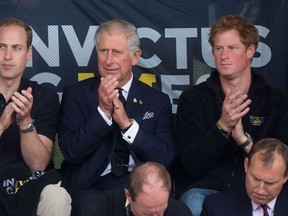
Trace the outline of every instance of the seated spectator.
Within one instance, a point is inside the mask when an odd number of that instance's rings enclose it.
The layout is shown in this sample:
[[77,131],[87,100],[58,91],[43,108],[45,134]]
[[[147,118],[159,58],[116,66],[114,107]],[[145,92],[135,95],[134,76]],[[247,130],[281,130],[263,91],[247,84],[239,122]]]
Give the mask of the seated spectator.
[[172,137],[172,107],[168,95],[156,90],[134,78],[132,68],[141,56],[140,43],[136,27],[127,21],[117,19],[105,22],[98,27],[95,36],[95,43],[98,56],[98,68],[101,75],[64,87],[59,122],[59,144],[65,159],[61,167],[64,177],[63,184],[72,196],[72,213],[77,215],[77,209],[81,209],[91,195],[108,190],[124,188],[127,184],[129,173],[138,162],[155,161],[167,166],[172,162],[174,155],[174,145]]
[[181,163],[190,182],[184,190],[179,199],[190,207],[194,216],[200,215],[205,196],[219,192],[231,187],[240,187],[244,182],[245,173],[243,167],[243,162],[246,155],[250,150],[254,141],[269,137],[276,138],[288,144],[288,95],[268,85],[263,77],[251,69],[251,63],[259,42],[259,36],[257,28],[249,21],[238,15],[227,15],[216,21],[211,28],[209,38],[215,61],[216,69],[210,75],[207,81],[184,90],[179,99],[176,121],[176,129],[178,144],[181,148],[180,157]]
[[245,159],[244,164],[246,175],[245,187],[238,190],[229,190],[205,197],[203,207],[202,216],[246,216],[250,215],[257,216],[255,215],[268,216],[284,216],[288,215],[288,190],[287,185],[284,185],[288,178],[288,147],[278,139],[267,138],[259,141],[255,144]]
[[147,163],[138,164],[132,171],[129,177],[127,189],[106,192],[102,194],[96,194],[85,206],[81,216],[125,216],[129,215],[140,216],[148,215],[163,216],[193,216],[186,205],[170,197],[171,187],[171,179],[169,174],[165,167],[158,163],[154,162],[145,162]]
[[0,216],[13,215],[14,216],[23,215],[28,216],[32,215],[43,216],[66,216],[70,215],[71,209],[71,198],[65,189],[58,185],[62,178],[60,174],[53,168],[53,163],[51,158],[56,131],[59,108],[59,99],[56,92],[23,77],[27,61],[32,58],[32,29],[22,21],[14,18],[0,19],[0,132],[0,209]]

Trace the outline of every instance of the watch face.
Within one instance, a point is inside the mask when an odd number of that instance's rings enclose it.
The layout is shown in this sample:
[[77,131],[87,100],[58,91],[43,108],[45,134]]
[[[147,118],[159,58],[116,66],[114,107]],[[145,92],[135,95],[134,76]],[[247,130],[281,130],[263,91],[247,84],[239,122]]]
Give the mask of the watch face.
[[20,129],[21,134],[22,133],[25,133],[32,132],[35,128],[34,124],[35,120],[33,119],[32,118],[32,122],[27,125],[29,126],[25,129]]
[[34,130],[34,126],[31,122],[28,126],[28,129],[30,132]]

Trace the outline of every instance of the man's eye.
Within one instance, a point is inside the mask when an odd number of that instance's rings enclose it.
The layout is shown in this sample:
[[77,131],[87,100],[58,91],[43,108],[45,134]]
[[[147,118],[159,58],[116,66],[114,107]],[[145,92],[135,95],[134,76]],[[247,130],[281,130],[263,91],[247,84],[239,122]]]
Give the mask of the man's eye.
[[114,50],[113,53],[114,55],[118,55],[122,53],[121,52],[117,50]]
[[267,186],[271,186],[275,184],[271,182],[267,182],[266,184]]

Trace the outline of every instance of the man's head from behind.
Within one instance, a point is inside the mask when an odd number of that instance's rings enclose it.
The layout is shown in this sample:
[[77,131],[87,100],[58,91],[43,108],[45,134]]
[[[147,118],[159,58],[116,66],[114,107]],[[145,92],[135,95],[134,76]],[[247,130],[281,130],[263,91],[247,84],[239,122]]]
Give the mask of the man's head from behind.
[[165,167],[160,164],[153,162],[149,162],[140,164],[135,167],[130,174],[127,188],[125,191],[126,197],[130,204],[131,210],[135,216],[154,215],[159,216],[163,214],[168,205],[168,199],[170,194],[171,188],[171,179],[169,174]]
[[276,139],[271,138],[267,138],[261,140],[254,144],[251,150],[245,159],[244,164],[245,169],[246,173],[246,190],[248,195],[253,202],[260,205],[265,204],[271,201],[276,197],[277,197],[281,190],[288,177],[287,175],[288,153],[288,147],[282,142]]

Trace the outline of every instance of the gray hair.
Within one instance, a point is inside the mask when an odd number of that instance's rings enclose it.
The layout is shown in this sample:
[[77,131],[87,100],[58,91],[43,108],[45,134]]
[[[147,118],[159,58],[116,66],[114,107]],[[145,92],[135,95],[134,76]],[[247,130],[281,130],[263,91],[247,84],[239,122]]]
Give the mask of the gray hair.
[[94,41],[96,48],[96,50],[99,46],[99,41],[102,33],[105,32],[111,32],[112,30],[116,30],[124,33],[127,34],[128,39],[127,40],[127,46],[130,51],[130,54],[133,55],[140,46],[140,41],[139,36],[138,36],[136,27],[131,23],[127,21],[120,19],[112,19],[114,20],[110,20],[103,23],[98,27],[94,37]]

